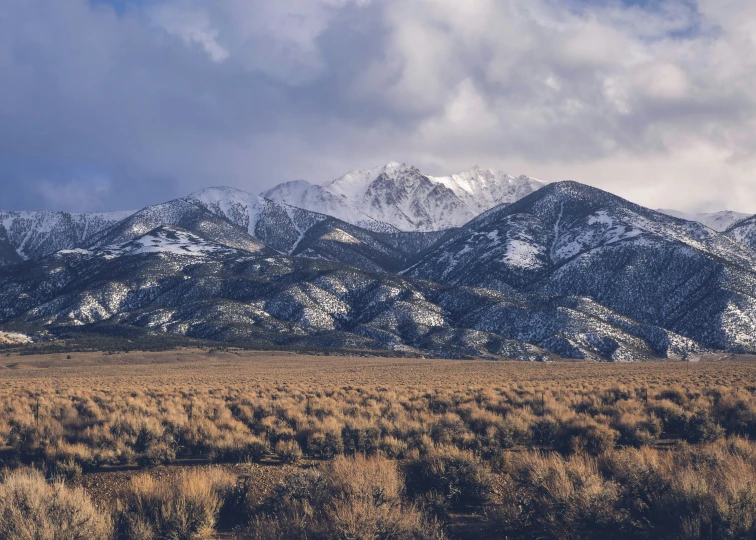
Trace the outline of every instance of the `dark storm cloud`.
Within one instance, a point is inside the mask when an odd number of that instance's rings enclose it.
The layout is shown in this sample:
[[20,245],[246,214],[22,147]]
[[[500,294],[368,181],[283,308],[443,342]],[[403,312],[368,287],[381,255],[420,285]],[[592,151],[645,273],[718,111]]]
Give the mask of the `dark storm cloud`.
[[756,210],[752,178],[754,159],[755,8],[744,0],[595,1],[561,0],[398,0],[174,1],[6,0],[0,16],[0,174],[3,186],[1,208],[60,208],[79,210],[134,208],[185,194],[206,185],[232,185],[255,192],[296,177],[321,182],[352,169],[394,160],[411,162],[436,174],[478,164],[551,179],[573,178],[605,187],[649,205],[686,208],[724,206]]

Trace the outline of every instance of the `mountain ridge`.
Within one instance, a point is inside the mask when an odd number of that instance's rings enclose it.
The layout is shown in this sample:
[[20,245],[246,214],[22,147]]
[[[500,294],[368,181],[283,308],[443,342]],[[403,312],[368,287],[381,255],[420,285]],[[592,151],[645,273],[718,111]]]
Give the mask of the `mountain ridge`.
[[[383,222],[355,207],[347,217],[366,226],[228,187],[207,188],[176,199],[124,214],[7,213],[0,223],[0,325],[29,325],[38,330],[65,332],[67,328],[127,327],[138,332],[166,332],[194,338],[304,347],[378,348],[457,356],[505,356],[533,360],[557,357],[627,360],[661,357],[683,358],[706,351],[756,352],[756,215],[739,220],[721,232],[704,224],[652,210],[602,190],[572,181],[550,183],[534,191],[527,176],[504,182],[509,177],[477,168],[447,177],[428,177],[413,167],[390,162],[387,166],[350,173],[333,181],[332,200],[378,205]],[[471,212],[472,199],[483,210],[458,227],[425,231],[462,208]],[[738,216],[724,211],[717,227]],[[304,193],[310,188],[301,182],[288,188]],[[484,180],[501,187],[503,191],[489,190]],[[403,231],[399,228],[412,223],[418,230]]]
[[444,356],[503,356],[531,360],[547,359],[552,354],[575,358],[626,360],[665,356],[682,357],[707,350],[701,345],[662,329],[636,322],[586,301],[554,302],[538,295],[520,294],[509,295],[490,290],[443,285],[382,272],[371,272],[330,262],[235,250],[177,227],[159,227],[127,243],[88,250],[61,251],[36,263],[22,262],[23,272],[0,268],[0,321],[39,325],[57,332],[106,323],[150,331],[156,330],[195,338],[300,345],[312,347],[331,346],[423,351]]
[[460,226],[482,212],[503,203],[510,203],[542,187],[545,183],[527,176],[514,177],[502,172],[475,168],[451,175],[439,177],[424,174],[414,167],[390,161],[385,165],[368,169],[356,170],[321,185],[311,184],[302,180],[281,184],[263,192],[261,196],[279,202],[311,210],[320,208],[326,213],[352,224],[377,231],[375,223],[383,223],[401,231],[437,231]]
[[703,224],[719,232],[725,232],[738,222],[751,216],[751,214],[726,210],[715,212],[701,213],[684,212],[668,209],[658,209],[657,211],[671,216],[691,221],[695,221]]
[[548,186],[512,204],[481,216],[430,248],[421,260],[403,272],[407,275],[455,285],[484,287],[505,291],[520,291],[553,297],[574,296],[590,298],[606,307],[640,322],[656,325],[697,340],[712,348],[752,350],[756,345],[756,298],[756,253],[742,244],[703,225],[661,214],[601,190],[573,182],[560,182]]

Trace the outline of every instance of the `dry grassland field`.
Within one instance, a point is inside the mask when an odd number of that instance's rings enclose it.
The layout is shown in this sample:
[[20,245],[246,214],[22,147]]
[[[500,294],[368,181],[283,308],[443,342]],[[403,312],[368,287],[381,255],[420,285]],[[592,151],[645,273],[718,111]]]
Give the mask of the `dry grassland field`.
[[590,538],[755,538],[756,534],[756,366],[750,357],[707,358],[700,362],[611,363],[530,363],[306,355],[241,351],[178,350],[154,353],[83,353],[0,358],[0,538],[297,538],[306,539]]

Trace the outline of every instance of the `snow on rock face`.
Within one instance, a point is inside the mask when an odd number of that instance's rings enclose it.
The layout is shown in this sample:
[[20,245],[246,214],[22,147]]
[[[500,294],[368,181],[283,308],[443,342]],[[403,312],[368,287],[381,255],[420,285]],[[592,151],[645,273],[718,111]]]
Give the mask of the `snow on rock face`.
[[260,214],[260,210],[264,205],[263,200],[259,197],[240,190],[228,187],[210,187],[191,194],[186,199],[198,203],[217,215],[225,217],[231,221],[253,232]]
[[504,203],[513,203],[544,186],[544,182],[525,176],[515,177],[502,172],[474,167],[473,169],[445,177],[436,177],[431,179],[443,184],[454,192],[476,215]]
[[268,246],[282,253],[290,253],[301,239],[305,232],[317,223],[328,218],[321,210],[313,211],[295,207],[229,187],[215,187],[201,190],[188,196],[185,200],[228,220],[247,230],[249,235],[261,241]]
[[752,216],[736,223],[725,232],[725,236],[729,237],[736,242],[749,248],[756,250],[756,216]]
[[680,212],[675,210],[665,209],[659,209],[658,212],[685,220],[698,222],[718,232],[724,232],[738,222],[750,216],[751,214],[736,212],[727,210],[711,213],[692,213]]
[[261,194],[266,200],[334,217],[343,221],[377,232],[392,232],[397,229],[385,223],[376,220],[345,202],[343,198],[330,192],[322,186],[310,184],[302,180],[298,180],[281,184]]
[[344,221],[374,230],[381,224],[403,231],[436,231],[461,226],[483,212],[501,204],[511,203],[543,187],[544,183],[526,176],[514,177],[501,172],[476,168],[449,176],[435,177],[424,174],[414,167],[392,162],[380,167],[353,171],[337,179],[320,186],[301,181],[284,183],[263,193],[263,197],[294,206],[328,214]]
[[549,186],[511,205],[484,214],[444,240],[404,273],[411,276],[457,285],[477,286],[509,291],[513,289],[558,298],[574,295],[592,299],[615,311],[640,322],[662,327],[715,348],[753,350],[756,344],[748,335],[756,335],[756,253],[748,247],[756,246],[756,226],[744,219],[726,234],[739,243],[699,223],[680,220],[636,205],[606,192],[572,182],[560,182]]
[[331,230],[325,234],[320,237],[320,240],[335,241],[347,244],[361,244],[360,240],[351,235],[344,231],[340,230]]
[[133,213],[132,211],[103,213],[74,213],[50,211],[0,211],[0,228],[2,235],[22,259],[39,258],[62,249],[69,249],[81,246],[97,234],[113,226]]
[[503,262],[514,267],[525,268],[533,268],[540,265],[539,257],[543,254],[539,246],[519,240],[511,239],[507,245],[507,249],[502,261]]

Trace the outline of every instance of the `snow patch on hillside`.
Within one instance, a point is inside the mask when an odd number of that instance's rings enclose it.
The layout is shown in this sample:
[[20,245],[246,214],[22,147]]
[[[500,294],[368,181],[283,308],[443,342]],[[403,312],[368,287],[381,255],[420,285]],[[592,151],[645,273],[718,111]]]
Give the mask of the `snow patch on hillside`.
[[204,239],[187,231],[168,227],[164,227],[121,245],[105,247],[98,252],[108,258],[156,253],[182,255],[195,257],[200,256],[235,253],[235,250]]
[[542,265],[539,259],[541,252],[538,246],[532,244],[521,240],[510,240],[507,245],[507,249],[502,261],[503,262],[514,267],[523,268],[536,268]]
[[33,341],[31,337],[21,333],[9,332],[0,331],[0,344],[21,344],[30,343]]

